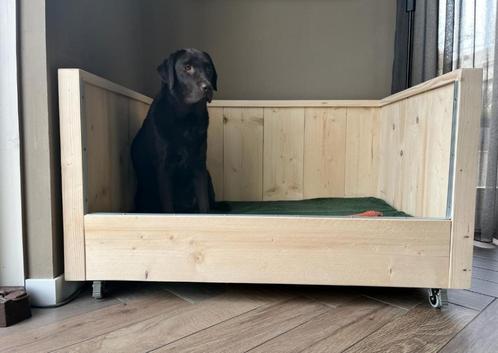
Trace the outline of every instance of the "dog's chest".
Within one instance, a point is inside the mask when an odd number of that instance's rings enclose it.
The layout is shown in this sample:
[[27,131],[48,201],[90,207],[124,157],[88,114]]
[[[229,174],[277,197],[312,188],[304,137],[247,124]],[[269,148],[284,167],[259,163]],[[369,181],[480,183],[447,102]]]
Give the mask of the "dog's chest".
[[169,162],[181,168],[189,168],[193,167],[205,159],[205,152],[207,141],[207,135],[206,130],[199,126],[185,126],[174,130],[176,130],[173,135],[168,144],[168,154],[167,158]]

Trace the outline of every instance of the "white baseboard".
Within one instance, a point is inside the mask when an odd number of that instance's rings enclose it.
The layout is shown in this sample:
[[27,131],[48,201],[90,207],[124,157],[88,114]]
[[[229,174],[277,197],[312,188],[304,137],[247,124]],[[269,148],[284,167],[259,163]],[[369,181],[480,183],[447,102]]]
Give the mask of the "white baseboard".
[[82,286],[83,282],[65,281],[63,274],[55,278],[43,279],[26,279],[25,284],[26,290],[30,296],[31,304],[35,306],[47,306],[56,305],[62,302],[78,290]]

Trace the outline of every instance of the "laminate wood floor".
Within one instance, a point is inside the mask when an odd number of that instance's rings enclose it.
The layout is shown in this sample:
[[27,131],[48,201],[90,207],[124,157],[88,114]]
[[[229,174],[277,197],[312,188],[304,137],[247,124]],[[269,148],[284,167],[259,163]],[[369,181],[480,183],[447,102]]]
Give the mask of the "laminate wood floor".
[[109,298],[94,301],[88,288],[77,299],[65,306],[53,309],[33,309],[33,318],[8,328],[0,328],[0,352],[199,352],[203,353],[220,352],[284,353],[297,352],[442,352],[447,353],[498,352],[498,251],[475,248],[473,281],[471,290],[449,290],[449,310],[441,311],[430,308],[425,290],[357,287],[298,286],[153,283],[112,283]]

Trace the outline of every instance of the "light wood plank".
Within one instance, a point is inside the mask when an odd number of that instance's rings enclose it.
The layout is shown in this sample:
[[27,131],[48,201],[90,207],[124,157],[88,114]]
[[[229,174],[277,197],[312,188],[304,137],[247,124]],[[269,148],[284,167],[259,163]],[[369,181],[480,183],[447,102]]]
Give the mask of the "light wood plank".
[[[454,84],[450,84],[439,88],[429,93],[423,95],[426,101],[427,127],[427,131],[425,139],[426,146],[424,172],[424,177],[420,182],[424,184],[423,192],[420,192],[421,206],[414,215],[420,216],[441,217],[447,217],[448,195],[448,187],[450,171],[451,147],[451,136],[453,121],[454,91]],[[424,163],[420,160],[420,164]]]
[[263,119],[263,108],[224,108],[224,199],[230,201],[261,201],[263,198],[263,127],[264,123]]
[[393,307],[364,298],[357,298],[346,305],[333,309],[315,318],[249,351],[253,353],[264,353],[268,352],[277,353],[322,352],[341,352],[347,348],[381,327],[405,311],[401,309]]
[[257,107],[258,108],[305,108],[303,107],[315,108],[334,107],[332,108],[345,107],[379,107],[380,101],[378,100],[213,100],[209,105],[209,107],[251,108]]
[[203,216],[133,215],[113,215],[94,214],[85,216],[85,223],[87,247],[87,279],[118,280],[122,279],[133,280],[222,282],[317,284],[399,286],[444,287],[447,280],[450,220],[326,218],[314,217]]
[[304,198],[329,197],[343,197],[345,193],[346,123],[346,108],[305,108],[304,177]]
[[347,197],[364,196],[370,196],[375,195],[377,187],[378,173],[379,145],[379,122],[378,109],[356,108],[347,108],[347,115],[346,159],[345,172],[345,194]]
[[473,69],[458,69],[445,74],[412,87],[380,100],[379,106],[383,106],[388,105],[425,92],[428,92],[434,89],[451,84],[457,81],[461,80],[463,72],[467,70],[475,70]]
[[482,69],[464,69],[458,91],[455,162],[454,169],[454,177],[452,195],[452,231],[450,273],[450,284],[452,288],[466,288],[470,287],[473,244],[476,198],[478,150],[480,131],[480,122],[482,99]]
[[83,169],[84,160],[83,151],[86,145],[83,119],[84,115],[82,103],[82,89],[80,83],[79,71],[69,71],[59,70],[59,102],[61,149],[62,198],[63,214],[65,278],[69,280],[85,280],[85,245],[83,223],[83,216],[85,212],[85,202],[84,198],[85,192]]
[[253,290],[247,289],[243,291],[231,290],[226,293],[200,303],[186,307],[182,306],[175,310],[155,316],[149,319],[127,326],[60,350],[65,353],[74,352],[102,353],[117,352],[146,352],[168,344],[195,333],[264,305],[276,303],[290,299],[287,295],[268,296]]
[[420,217],[446,217],[447,212],[450,157],[451,151],[451,136],[454,89],[452,85],[446,85],[381,108],[380,117],[379,177],[377,191],[379,196],[395,207],[409,214]]
[[473,321],[453,338],[440,352],[443,353],[468,353],[472,352],[487,353],[493,353],[498,351],[498,332],[496,329],[498,326],[498,301],[495,301],[486,309]]
[[250,312],[214,326],[156,350],[153,352],[187,352],[192,353],[197,352],[201,353],[210,352],[228,352],[233,353],[244,352],[309,320],[329,310],[326,306],[303,298],[298,298],[280,304],[261,307]]
[[23,332],[0,339],[0,352],[36,353],[56,350],[97,336],[102,335],[137,322],[162,314],[192,305],[163,290],[145,298],[124,304],[119,304],[73,317],[39,328]]
[[[434,153],[430,149],[427,142],[427,137],[429,120],[437,119],[438,120],[448,120],[451,128],[451,116],[441,116],[429,113],[427,101],[432,95],[432,91],[428,98],[424,93],[405,100],[404,122],[402,126],[404,130],[401,133],[402,138],[399,150],[400,169],[398,173],[399,177],[400,189],[399,204],[401,209],[408,214],[413,215],[422,216],[423,205],[422,205],[425,188],[425,175],[439,169],[434,165],[427,165],[426,160],[426,153]],[[447,182],[449,166],[444,173]],[[439,217],[445,215],[446,205],[443,210],[444,214],[438,214]],[[451,136],[451,129],[447,131],[449,136]],[[446,166],[448,166],[449,161],[449,154],[447,155],[448,160]],[[442,187],[447,191],[447,184]],[[448,144],[448,152],[450,145]]]
[[401,175],[401,168],[403,155],[402,150],[402,146],[406,109],[406,101],[401,101],[382,108],[380,112],[380,135],[379,158],[379,171],[377,192],[378,196],[396,208],[401,209],[402,202]]
[[86,139],[92,143],[87,143],[87,159],[86,168],[88,208],[89,212],[110,211],[119,211],[126,212],[131,210],[134,191],[130,186],[129,177],[131,160],[130,153],[130,147],[131,143],[129,139],[130,100],[125,97],[89,84],[84,84],[85,98],[85,105]]
[[215,193],[215,197],[218,201],[224,199],[224,186],[223,188],[224,181],[223,177],[224,169],[223,155],[224,145],[223,108],[209,108],[209,119],[208,138],[207,161],[207,167],[211,176]]
[[127,97],[133,100],[139,101],[149,105],[152,103],[153,99],[144,95],[108,80],[83,70],[79,69],[59,69],[59,72],[66,72],[76,74],[80,76],[81,80],[92,85],[125,97]]
[[141,127],[145,119],[149,109],[149,104],[134,100],[128,100],[129,107],[128,110],[129,111],[128,126],[128,135],[127,148],[129,152],[130,163],[127,163],[128,169],[127,179],[125,183],[128,186],[124,196],[126,198],[125,203],[128,210],[134,209],[134,199],[136,188],[136,177],[135,172],[131,158],[131,145],[137,133]]
[[111,154],[110,150],[111,144],[109,140],[110,128],[110,123],[108,114],[108,107],[107,92],[103,89],[98,87],[83,83],[85,98],[84,102],[85,106],[85,115],[84,122],[86,125],[86,139],[87,143],[86,152],[87,159],[86,170],[87,189],[86,194],[89,212],[109,211],[113,211],[112,204],[112,194],[110,187],[112,183],[111,170]]
[[478,312],[450,304],[448,310],[444,311],[435,310],[425,305],[419,305],[404,315],[390,322],[360,342],[345,351],[346,353],[359,352],[373,352],[383,353],[394,352],[392,353],[404,352],[409,353],[436,352],[441,348],[469,322],[477,315]]
[[303,195],[303,179],[304,165],[303,161],[304,147],[304,108],[264,108],[264,150],[263,183],[264,187],[263,196],[263,200],[287,200],[302,199]]

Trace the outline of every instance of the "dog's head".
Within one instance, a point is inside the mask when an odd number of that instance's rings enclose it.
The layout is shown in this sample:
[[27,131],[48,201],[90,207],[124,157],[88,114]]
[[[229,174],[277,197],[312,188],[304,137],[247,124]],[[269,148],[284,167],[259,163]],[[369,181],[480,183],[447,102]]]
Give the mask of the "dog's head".
[[212,60],[209,54],[195,49],[180,49],[169,56],[157,69],[165,86],[169,89],[171,93],[186,104],[194,104],[203,101],[211,102],[213,95],[213,90],[217,91],[217,74]]

